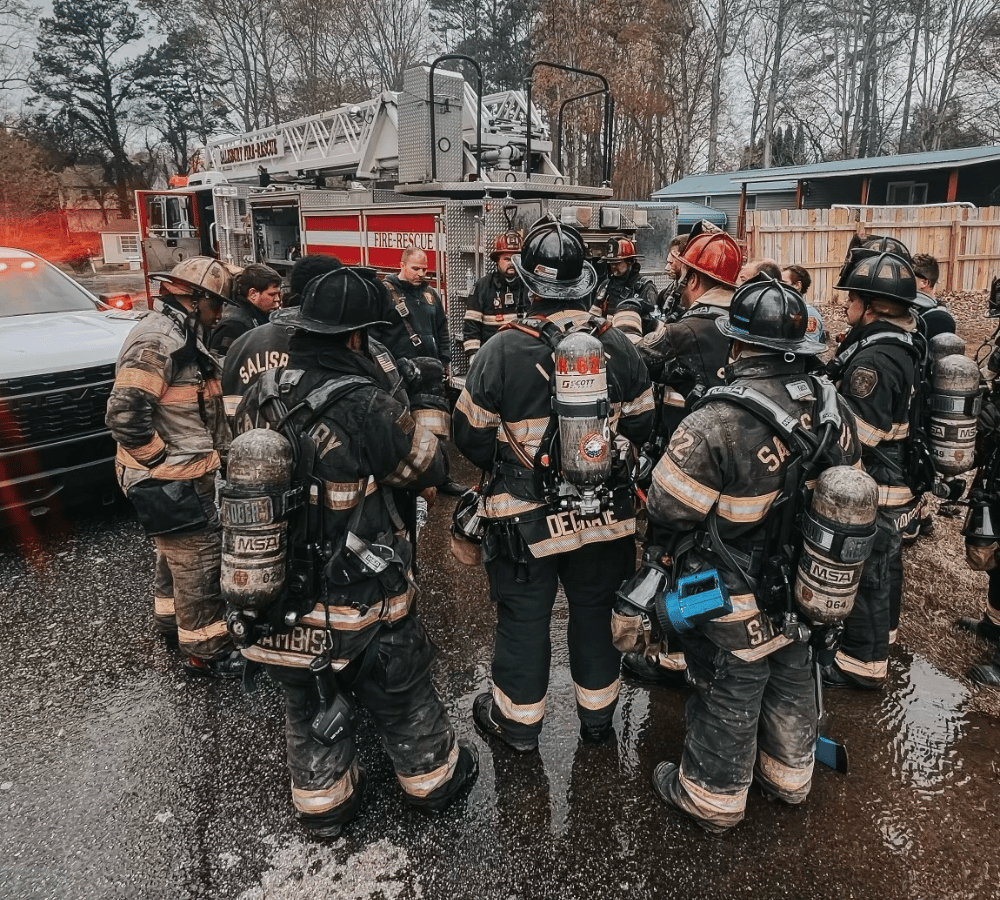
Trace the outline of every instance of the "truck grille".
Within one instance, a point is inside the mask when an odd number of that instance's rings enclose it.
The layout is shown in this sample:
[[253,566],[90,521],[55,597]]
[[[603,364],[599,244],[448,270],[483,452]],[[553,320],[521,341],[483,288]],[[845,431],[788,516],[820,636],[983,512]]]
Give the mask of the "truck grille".
[[106,431],[105,418],[107,403],[114,382],[115,364],[110,364],[76,371],[31,376],[0,381],[0,452],[9,451]]

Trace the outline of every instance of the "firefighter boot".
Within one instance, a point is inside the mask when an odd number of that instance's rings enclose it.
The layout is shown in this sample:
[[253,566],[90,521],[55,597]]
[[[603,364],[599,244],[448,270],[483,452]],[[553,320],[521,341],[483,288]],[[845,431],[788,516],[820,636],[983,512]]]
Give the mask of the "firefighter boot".
[[246,662],[239,651],[233,651],[215,659],[207,660],[192,656],[188,657],[182,664],[189,673],[212,678],[242,678]]
[[998,646],[994,653],[991,664],[976,665],[970,668],[968,676],[973,682],[981,685],[1000,688],[1000,646]]
[[652,778],[654,791],[661,800],[675,811],[694,822],[707,832],[718,835],[725,833],[728,829],[710,822],[696,815],[687,809],[680,798],[678,782],[679,768],[675,763],[663,761],[655,767]]
[[977,619],[970,617],[960,617],[955,623],[958,628],[990,642],[996,644],[1000,641],[1000,627],[996,626],[991,620],[984,615],[981,619]]
[[849,675],[834,664],[820,666],[823,684],[828,687],[867,690],[880,690],[883,686],[883,680],[869,679],[858,676]]
[[492,694],[487,692],[477,696],[473,705],[473,722],[477,730],[486,737],[493,737],[498,739],[518,753],[529,753],[537,750],[537,739],[517,739],[505,733],[502,726],[494,720],[494,703]]
[[597,725],[581,723],[580,734],[580,739],[586,744],[598,745],[606,743],[615,735],[612,722],[610,721]]
[[686,670],[671,670],[659,665],[650,662],[641,651],[632,651],[624,654],[622,660],[623,675],[644,684],[681,688],[687,687]]
[[407,795],[407,801],[412,805],[426,812],[438,812],[444,809],[470,788],[477,778],[479,771],[479,758],[477,749],[465,740],[458,740],[459,752],[454,774],[448,782],[425,797],[418,798]]

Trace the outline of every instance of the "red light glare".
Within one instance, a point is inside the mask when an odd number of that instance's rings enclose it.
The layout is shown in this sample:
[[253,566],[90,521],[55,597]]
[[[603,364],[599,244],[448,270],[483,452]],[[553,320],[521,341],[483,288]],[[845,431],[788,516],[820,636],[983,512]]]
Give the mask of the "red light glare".
[[133,309],[134,302],[130,294],[126,293],[111,295],[101,295],[99,299],[106,305],[116,309],[128,311]]
[[20,268],[26,270],[30,270],[36,268],[36,263],[32,260],[25,260],[20,264]]

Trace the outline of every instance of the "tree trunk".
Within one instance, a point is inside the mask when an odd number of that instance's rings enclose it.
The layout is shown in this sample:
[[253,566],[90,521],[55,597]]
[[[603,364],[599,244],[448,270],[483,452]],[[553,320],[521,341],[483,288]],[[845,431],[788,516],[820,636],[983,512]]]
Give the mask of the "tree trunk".
[[774,40],[774,54],[769,81],[763,138],[764,142],[762,167],[766,169],[771,167],[772,151],[772,137],[776,113],[778,84],[780,72],[785,23],[787,8],[784,0],[779,0],[777,11],[777,17]]
[[916,75],[916,62],[922,16],[924,12],[925,0],[920,0],[914,11],[913,36],[910,49],[909,63],[906,81],[906,87],[903,108],[898,152],[904,152],[904,144],[909,125],[910,110],[911,106],[913,85]]

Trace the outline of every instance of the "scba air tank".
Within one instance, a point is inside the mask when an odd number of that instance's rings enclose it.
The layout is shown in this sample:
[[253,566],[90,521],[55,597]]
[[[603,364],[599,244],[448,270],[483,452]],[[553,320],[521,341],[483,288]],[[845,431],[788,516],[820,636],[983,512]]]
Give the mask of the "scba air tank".
[[944,476],[960,475],[972,468],[976,447],[976,422],[982,402],[982,395],[979,389],[979,368],[969,357],[952,354],[936,361],[931,379],[930,413],[927,426],[935,469]]
[[282,598],[285,580],[287,545],[287,514],[293,470],[291,447],[282,434],[264,429],[252,429],[236,437],[230,447],[226,480],[220,492],[220,516],[223,527],[221,578],[222,598],[230,608],[247,611],[259,610]]
[[955,354],[964,356],[966,348],[965,341],[955,333],[944,332],[933,337],[928,344],[928,350],[931,360],[935,362],[944,357]]
[[579,488],[602,484],[612,472],[610,419],[610,407],[603,345],[597,338],[587,332],[574,332],[563,338],[555,351],[555,407],[559,425],[562,472],[567,481]]
[[952,354],[936,360],[933,365],[932,388],[929,404],[928,432],[935,469],[943,476],[957,476],[973,468],[978,416],[981,408],[980,373],[974,361],[962,355]]
[[794,590],[796,602],[802,612],[815,624],[831,625],[843,621],[851,612],[860,583],[863,566],[873,547],[876,531],[878,488],[874,480],[864,472],[848,466],[835,466],[824,471],[817,480],[809,510],[804,517],[802,529],[804,540]]

